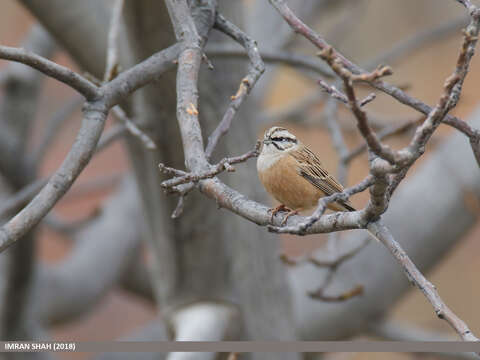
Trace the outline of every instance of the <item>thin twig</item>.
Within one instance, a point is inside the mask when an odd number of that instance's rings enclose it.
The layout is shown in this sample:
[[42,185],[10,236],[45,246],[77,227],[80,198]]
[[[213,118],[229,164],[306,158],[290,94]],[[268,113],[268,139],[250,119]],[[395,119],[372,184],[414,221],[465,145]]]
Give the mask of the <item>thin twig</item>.
[[434,285],[425,278],[401,247],[395,240],[387,228],[383,224],[376,222],[368,225],[369,231],[387,247],[398,262],[401,265],[410,281],[419,288],[434,308],[436,315],[441,319],[445,320],[451,325],[464,341],[480,341],[470,330],[464,321],[457,317],[443,301],[437,291]]
[[250,158],[258,156],[258,152],[262,143],[257,142],[255,148],[240,156],[224,158],[215,165],[211,166],[209,170],[199,173],[188,173],[184,171],[168,167],[163,164],[159,164],[159,168],[161,172],[174,175],[177,177],[165,181],[161,183],[162,188],[171,191],[175,191],[178,185],[189,183],[195,183],[201,180],[212,178],[224,171],[235,172],[235,168],[231,165],[247,161]]
[[370,73],[365,73],[357,75],[352,74],[349,70],[344,67],[336,53],[331,47],[327,47],[319,53],[319,56],[327,62],[336,73],[343,81],[347,100],[349,106],[357,120],[357,125],[361,133],[369,147],[375,154],[387,160],[391,163],[395,163],[395,153],[387,146],[382,144],[369,124],[366,112],[361,109],[357,100],[353,85],[353,81],[362,81],[365,79],[377,80],[384,76],[391,74],[391,70],[387,67],[380,67]]
[[[287,5],[284,0],[268,0],[272,4],[291,27],[295,31],[301,34],[305,37],[321,50],[324,50],[331,47],[328,43],[313,30],[301,21],[290,9]],[[365,78],[364,81],[379,90],[391,96],[400,102],[426,115],[432,111],[431,107],[417,99],[414,98],[407,94],[399,88],[382,81],[375,79],[371,79]],[[443,117],[443,122],[455,128],[470,137],[479,137],[478,131],[474,130],[464,121],[450,115]],[[351,62],[336,50],[334,55],[343,66],[354,74],[362,74],[367,73],[361,67]],[[467,7],[472,18],[470,28],[476,28],[475,24],[480,16],[480,11],[469,2],[467,3],[461,3]],[[476,40],[471,43],[474,48]],[[480,159],[478,157],[476,161],[480,163]]]
[[136,137],[141,141],[142,141],[145,147],[150,150],[155,150],[157,147],[153,140],[135,124],[135,122],[130,119],[123,110],[120,106],[115,106],[112,110],[115,117],[122,122],[125,126],[129,133]]
[[[406,132],[410,130],[421,123],[421,122],[425,120],[424,116],[417,119],[411,120],[399,125],[389,126],[379,131],[377,135],[379,140],[384,140],[389,138]],[[367,144],[363,143],[356,148],[352,150],[343,158],[342,157],[342,162],[349,163],[358,156],[367,150]]]
[[221,137],[228,132],[234,117],[238,109],[265,70],[265,67],[258,50],[256,42],[232,23],[225,19],[221,14],[217,14],[215,21],[214,27],[229,36],[244,47],[250,60],[247,74],[242,80],[236,94],[232,96],[230,104],[221,121],[217,127],[209,137],[205,152],[208,159],[210,158]]
[[[324,91],[332,97],[337,100],[338,100],[343,103],[348,105],[349,101],[348,97],[339,90],[333,85],[331,86],[324,81],[320,79],[317,83],[319,84],[323,91]],[[359,106],[362,107],[366,105],[375,99],[376,97],[375,93],[370,93],[369,95],[362,100],[358,102]]]

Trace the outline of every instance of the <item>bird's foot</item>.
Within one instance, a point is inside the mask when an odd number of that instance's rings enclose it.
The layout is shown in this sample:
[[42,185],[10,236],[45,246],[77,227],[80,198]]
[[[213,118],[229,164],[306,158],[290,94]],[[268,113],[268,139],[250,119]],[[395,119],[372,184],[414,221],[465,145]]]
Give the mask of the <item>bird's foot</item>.
[[285,225],[287,221],[290,216],[295,215],[299,213],[299,210],[293,210],[287,207],[283,204],[281,204],[276,207],[268,210],[271,214],[270,222],[273,224],[273,220],[275,215],[280,212],[287,212],[286,216],[285,217],[281,222],[281,226]]
[[273,225],[273,221],[274,217],[277,213],[285,211],[286,212],[291,212],[292,210],[288,208],[283,204],[281,204],[276,207],[270,209],[267,211],[271,213],[270,221]]
[[293,215],[297,215],[299,212],[299,210],[290,210],[285,217],[281,223],[281,226],[284,226],[286,223],[289,217]]

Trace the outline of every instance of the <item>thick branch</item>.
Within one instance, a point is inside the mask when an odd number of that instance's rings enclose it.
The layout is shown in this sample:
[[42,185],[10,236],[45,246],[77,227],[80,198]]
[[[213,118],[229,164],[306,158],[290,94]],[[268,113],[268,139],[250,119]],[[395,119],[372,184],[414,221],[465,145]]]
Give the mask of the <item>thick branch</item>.
[[[22,206],[33,198],[48,182],[50,178],[42,178],[44,179],[39,179],[27,185],[3,203],[0,207],[0,216],[3,216],[9,212],[13,211]],[[99,153],[106,148],[113,142],[122,136],[128,131],[124,125],[119,124],[108,130],[100,139],[96,147],[94,155]]]

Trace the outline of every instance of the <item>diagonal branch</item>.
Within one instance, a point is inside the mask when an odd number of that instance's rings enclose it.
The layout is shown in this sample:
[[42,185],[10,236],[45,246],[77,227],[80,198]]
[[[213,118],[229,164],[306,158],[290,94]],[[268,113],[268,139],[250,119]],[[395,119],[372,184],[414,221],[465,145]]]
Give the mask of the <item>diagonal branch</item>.
[[379,222],[369,224],[368,228],[376,238],[384,244],[389,250],[402,267],[410,281],[419,288],[434,308],[436,315],[450,324],[464,341],[480,341],[470,330],[465,322],[455,315],[451,309],[443,302],[434,285],[427,280],[418,269],[398,243],[394,239],[387,227]]
[[28,205],[8,222],[0,228],[0,252],[4,250],[24,235],[44,217],[71,186],[80,173],[87,164],[94,153],[96,146],[105,123],[107,112],[106,108],[102,105],[94,102],[87,105],[84,109],[84,118],[77,138],[70,151],[60,167],[54,174],[40,192]]
[[220,123],[210,136],[205,150],[207,158],[210,158],[220,138],[228,132],[234,117],[237,111],[251,90],[265,70],[265,67],[258,50],[256,42],[232,23],[225,19],[221,14],[217,14],[215,21],[215,28],[229,36],[244,47],[247,54],[250,60],[247,74],[242,80],[236,94],[232,96],[231,101]]
[[[4,216],[11,211],[15,211],[29,201],[48,183],[50,177],[36,180],[24,187],[3,203],[0,207],[0,216]],[[100,139],[96,147],[94,155],[99,153],[106,148],[113,142],[117,140],[127,132],[126,127],[120,124],[113,127],[107,131],[105,133]]]

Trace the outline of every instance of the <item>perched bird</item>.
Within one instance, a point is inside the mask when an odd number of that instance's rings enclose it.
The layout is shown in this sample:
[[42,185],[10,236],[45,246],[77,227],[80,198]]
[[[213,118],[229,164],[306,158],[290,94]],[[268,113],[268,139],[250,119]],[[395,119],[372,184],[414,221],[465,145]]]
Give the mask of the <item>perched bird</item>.
[[[265,132],[263,140],[261,152],[257,160],[257,169],[260,180],[267,191],[282,204],[272,210],[272,221],[274,215],[283,210],[289,211],[281,224],[285,223],[288,217],[301,211],[310,209],[317,206],[319,198],[343,191],[343,187],[324,167],[316,155],[303,144],[291,133],[287,129],[280,127],[273,127]],[[339,201],[328,204],[328,208],[335,211],[356,211],[350,202]]]

